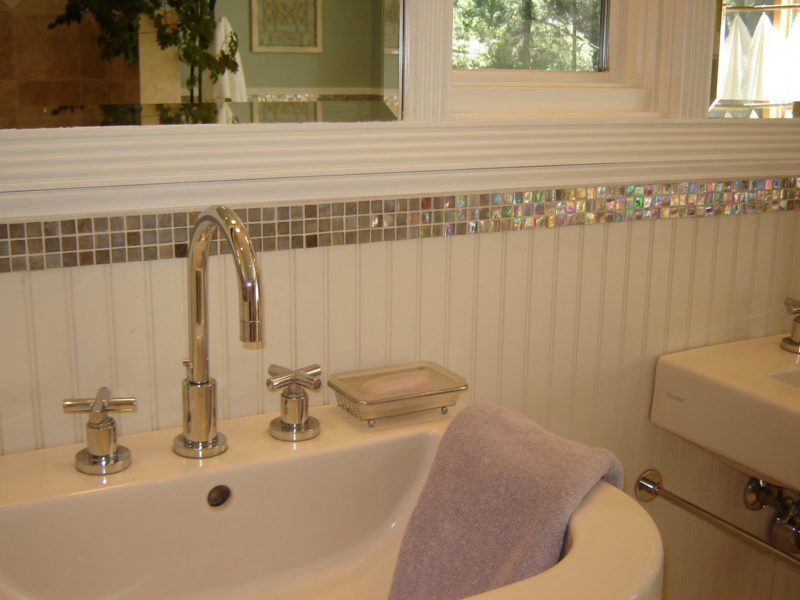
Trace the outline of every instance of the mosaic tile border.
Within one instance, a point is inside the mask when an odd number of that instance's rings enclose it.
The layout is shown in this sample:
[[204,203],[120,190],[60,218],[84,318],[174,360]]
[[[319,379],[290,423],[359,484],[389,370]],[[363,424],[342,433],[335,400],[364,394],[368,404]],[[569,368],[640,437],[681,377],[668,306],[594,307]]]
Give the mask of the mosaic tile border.
[[[593,186],[506,192],[314,203],[302,205],[255,207],[235,209],[245,223],[257,251],[269,251],[307,248],[588,224],[797,210],[800,206],[800,178],[790,178]],[[0,273],[178,258],[186,257],[191,228],[199,212],[176,212],[85,217],[59,220],[0,222]],[[227,244],[213,243],[212,253],[228,253]]]

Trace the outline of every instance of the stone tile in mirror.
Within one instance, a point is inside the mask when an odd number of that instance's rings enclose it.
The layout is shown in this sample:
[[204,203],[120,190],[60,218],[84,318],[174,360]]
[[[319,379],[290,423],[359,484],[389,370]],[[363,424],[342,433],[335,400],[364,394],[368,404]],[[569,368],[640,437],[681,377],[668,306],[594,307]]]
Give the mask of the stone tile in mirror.
[[[180,61],[176,47],[160,49],[153,24],[145,16],[132,44],[136,49],[129,65],[121,55],[106,61],[97,40],[100,29],[90,14],[80,21],[48,28],[72,0],[0,0],[0,129],[111,125],[328,121],[333,122],[382,121],[400,119],[401,0],[292,0],[297,10],[287,11],[283,0],[199,0],[211,22],[216,24],[222,45],[207,49],[213,54],[219,46],[230,51],[231,31],[237,37],[236,72],[228,67],[215,82]],[[166,21],[179,23],[182,3],[175,0],[164,3],[175,9]],[[306,36],[287,36],[286,31],[306,31]]]

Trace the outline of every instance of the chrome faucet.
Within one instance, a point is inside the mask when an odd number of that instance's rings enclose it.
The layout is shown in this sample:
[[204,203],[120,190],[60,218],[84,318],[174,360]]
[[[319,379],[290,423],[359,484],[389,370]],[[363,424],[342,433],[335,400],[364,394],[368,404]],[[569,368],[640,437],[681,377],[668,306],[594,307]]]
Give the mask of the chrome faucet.
[[260,323],[260,289],[256,254],[243,224],[235,212],[223,206],[214,206],[200,214],[194,226],[188,251],[189,349],[190,358],[183,362],[187,369],[187,376],[183,383],[183,433],[176,436],[172,449],[180,456],[191,458],[205,458],[215,456],[227,450],[227,441],[224,435],[217,431],[216,382],[209,374],[207,305],[207,272],[206,265],[211,242],[217,230],[224,234],[231,249],[238,277],[239,291],[240,339],[244,342],[256,342],[261,340]]
[[794,353],[800,354],[800,300],[788,297],[783,301],[787,311],[792,317],[791,331],[789,336],[782,338],[780,345],[784,350]]

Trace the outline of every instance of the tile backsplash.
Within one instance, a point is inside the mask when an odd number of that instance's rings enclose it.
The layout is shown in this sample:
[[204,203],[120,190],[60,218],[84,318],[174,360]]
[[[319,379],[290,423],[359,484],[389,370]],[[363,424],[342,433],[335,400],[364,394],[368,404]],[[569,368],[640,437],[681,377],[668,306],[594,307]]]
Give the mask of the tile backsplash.
[[[800,196],[797,177],[787,178],[610,185],[502,192],[315,203],[280,206],[251,206],[235,209],[245,223],[256,250],[265,251],[310,248],[586,224],[796,210]],[[0,222],[0,272],[30,271],[186,257],[192,224],[200,212],[182,212],[141,214],[114,214],[22,222]],[[227,252],[227,246],[216,241],[211,253]]]

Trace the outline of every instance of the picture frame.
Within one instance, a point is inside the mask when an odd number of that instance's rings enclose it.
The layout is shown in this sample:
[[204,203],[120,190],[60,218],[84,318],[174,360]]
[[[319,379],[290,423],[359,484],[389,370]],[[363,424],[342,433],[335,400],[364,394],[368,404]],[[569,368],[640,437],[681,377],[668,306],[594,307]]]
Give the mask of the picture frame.
[[251,50],[255,53],[275,52],[284,53],[319,53],[323,52],[322,37],[322,0],[251,0]]

